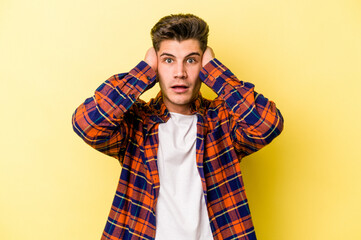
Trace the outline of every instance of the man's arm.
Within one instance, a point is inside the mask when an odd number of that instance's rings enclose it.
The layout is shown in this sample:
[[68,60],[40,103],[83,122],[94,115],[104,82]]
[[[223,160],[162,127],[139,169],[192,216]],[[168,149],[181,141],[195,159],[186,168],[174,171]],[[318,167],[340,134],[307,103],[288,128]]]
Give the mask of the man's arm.
[[97,88],[93,96],[85,100],[75,111],[72,117],[72,123],[74,131],[88,144],[99,151],[103,153],[116,158],[122,162],[122,153],[125,147],[125,140],[129,132],[129,128],[123,116],[145,90],[155,82],[156,77],[156,73],[153,67],[156,69],[156,56],[154,59],[153,52],[148,51],[144,61],[142,61],[128,73],[114,75],[107,80]]
[[283,118],[280,112],[276,107],[274,102],[270,101],[262,95],[254,91],[254,85],[249,83],[238,80],[234,74],[220,62],[215,58],[212,49],[207,49],[203,56],[203,68],[200,73],[200,77],[204,83],[215,91],[222,100],[226,103],[225,106],[229,112],[231,136],[234,142],[234,146],[240,157],[245,156],[260,149],[264,146],[271,142],[274,138],[280,134],[283,128]]

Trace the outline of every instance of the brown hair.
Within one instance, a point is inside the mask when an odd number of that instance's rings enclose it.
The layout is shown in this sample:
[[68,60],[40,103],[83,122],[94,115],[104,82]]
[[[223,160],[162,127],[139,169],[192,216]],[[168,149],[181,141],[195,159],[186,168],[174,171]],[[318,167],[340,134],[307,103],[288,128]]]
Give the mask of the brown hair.
[[199,41],[201,50],[204,52],[207,47],[209,29],[208,25],[205,21],[198,17],[192,14],[173,14],[164,17],[159,20],[154,26],[151,30],[151,35],[153,46],[156,51],[159,51],[160,43],[164,40],[175,40],[180,41],[190,39],[194,39]]

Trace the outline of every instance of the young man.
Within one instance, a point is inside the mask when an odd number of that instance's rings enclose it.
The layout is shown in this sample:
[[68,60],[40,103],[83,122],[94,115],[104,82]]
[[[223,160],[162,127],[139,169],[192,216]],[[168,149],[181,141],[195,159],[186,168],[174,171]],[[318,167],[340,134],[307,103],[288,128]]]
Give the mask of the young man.
[[[208,26],[202,19],[190,14],[179,14],[164,17],[151,29],[153,48],[149,49],[144,60],[129,72],[112,76],[97,89],[94,96],[89,98],[75,110],[72,120],[74,131],[88,144],[98,150],[119,160],[122,166],[120,179],[102,239],[206,240],[215,239],[256,239],[243,183],[239,162],[243,157],[256,151],[272,141],[283,129],[283,118],[273,102],[255,92],[252,84],[240,81],[219,60],[215,59],[212,49],[207,46]],[[153,86],[158,80],[162,91],[153,99],[146,103],[138,98],[142,93]],[[212,101],[204,99],[199,92],[202,81],[219,95]]]

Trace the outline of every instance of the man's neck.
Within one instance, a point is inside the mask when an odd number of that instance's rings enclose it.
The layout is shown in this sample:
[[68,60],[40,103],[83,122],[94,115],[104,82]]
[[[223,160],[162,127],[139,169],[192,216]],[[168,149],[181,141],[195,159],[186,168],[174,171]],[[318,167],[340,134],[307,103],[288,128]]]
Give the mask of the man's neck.
[[168,104],[165,103],[166,106],[169,112],[177,113],[185,115],[190,115],[192,114],[190,106],[190,104],[178,106],[176,106]]

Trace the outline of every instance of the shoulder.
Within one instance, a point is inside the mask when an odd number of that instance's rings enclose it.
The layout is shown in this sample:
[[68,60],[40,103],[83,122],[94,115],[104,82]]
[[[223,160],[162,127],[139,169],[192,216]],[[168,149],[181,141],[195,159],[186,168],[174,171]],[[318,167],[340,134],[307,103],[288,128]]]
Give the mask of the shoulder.
[[202,101],[202,105],[207,111],[212,111],[219,110],[223,108],[225,104],[225,101],[219,96],[212,100],[211,100],[203,98]]
[[147,115],[152,112],[151,107],[149,104],[149,102],[147,102],[141,99],[137,99],[132,105],[127,112],[128,113],[134,115],[138,115],[139,117],[143,117]]
[[205,103],[206,109],[206,116],[209,123],[213,123],[212,122],[216,125],[220,124],[220,122],[228,121],[230,116],[227,110],[225,101],[221,97],[217,97],[216,99],[210,100],[206,99]]

